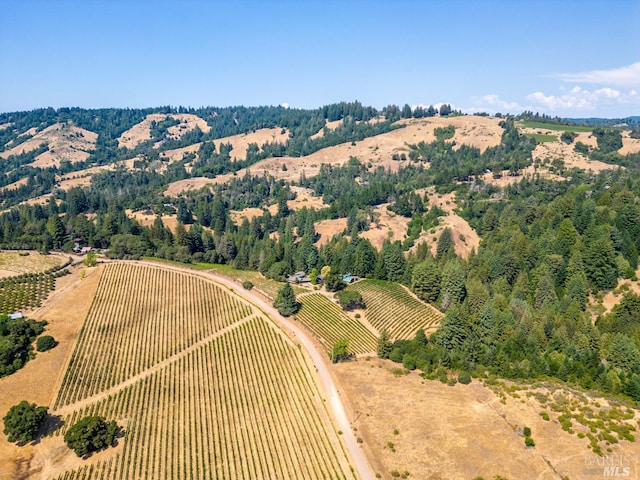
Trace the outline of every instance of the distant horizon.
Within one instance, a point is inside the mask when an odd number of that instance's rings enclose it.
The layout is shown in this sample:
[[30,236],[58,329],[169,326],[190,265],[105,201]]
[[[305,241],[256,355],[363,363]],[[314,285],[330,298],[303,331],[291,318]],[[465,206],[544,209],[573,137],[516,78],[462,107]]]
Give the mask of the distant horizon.
[[[215,105],[188,106],[186,105],[168,105],[168,104],[153,106],[137,107],[123,106],[97,107],[67,106],[54,107],[50,106],[41,107],[37,107],[25,110],[0,111],[0,116],[6,115],[44,110],[51,108],[57,111],[68,109],[95,110],[107,110],[111,109],[118,110],[153,110],[165,108],[178,109],[196,110],[211,108],[234,108],[238,107],[251,108],[263,108],[265,107],[276,108],[280,107],[288,109],[309,110],[317,110],[323,108],[324,106],[338,104],[342,102],[349,103],[357,102],[359,100],[341,100],[334,102],[327,103],[313,107],[299,107],[288,105]],[[540,112],[525,110],[518,112],[510,112],[488,111],[467,112],[461,111],[462,115],[471,116],[483,116],[487,115],[494,117],[498,114],[506,116],[518,116],[526,112],[530,112],[535,115],[546,115],[551,118],[557,118],[569,121],[612,120],[640,120],[640,113],[619,117],[615,116],[611,117],[596,116],[584,117],[571,117],[551,115]],[[383,109],[392,104],[388,104],[383,107],[378,107],[374,105],[370,105],[360,102],[365,107],[372,107],[381,113]],[[410,105],[413,111],[420,106],[428,109],[429,105]],[[444,102],[433,105],[437,110],[440,105],[449,103]],[[401,108],[407,103],[395,104],[395,105]]]
[[541,0],[534,2],[511,2],[506,0],[348,1],[241,0],[236,2],[121,0],[5,0],[0,3],[0,48],[4,54],[0,78],[0,112],[28,111],[39,108],[141,108],[147,105],[286,105],[308,109],[332,103],[337,99],[353,98],[380,109],[386,104],[432,105],[447,103],[464,112],[515,113],[530,111],[565,118],[626,118],[640,113],[640,2],[633,0]]

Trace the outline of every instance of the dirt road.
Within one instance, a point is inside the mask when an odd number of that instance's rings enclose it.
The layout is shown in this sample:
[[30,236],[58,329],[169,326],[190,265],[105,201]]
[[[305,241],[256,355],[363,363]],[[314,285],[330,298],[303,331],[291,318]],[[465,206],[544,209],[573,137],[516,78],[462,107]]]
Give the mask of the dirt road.
[[357,441],[348,419],[338,391],[329,371],[328,360],[324,354],[318,351],[310,338],[292,321],[283,316],[270,304],[252,292],[244,289],[241,285],[224,277],[211,272],[172,265],[160,262],[146,261],[139,261],[141,263],[203,276],[211,279],[232,289],[237,294],[254,305],[275,321],[289,330],[305,349],[308,353],[317,371],[329,405],[340,430],[358,476],[362,480],[373,480],[374,476],[364,454]]

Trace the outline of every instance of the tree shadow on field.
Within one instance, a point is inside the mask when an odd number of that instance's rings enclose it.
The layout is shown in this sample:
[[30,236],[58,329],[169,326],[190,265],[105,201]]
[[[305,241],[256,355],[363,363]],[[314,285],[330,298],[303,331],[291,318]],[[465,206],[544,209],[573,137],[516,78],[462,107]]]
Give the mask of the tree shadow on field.
[[36,437],[30,443],[31,446],[37,445],[41,442],[42,438],[46,437],[52,434],[57,430],[63,426],[64,424],[60,415],[48,415],[44,423],[41,427]]

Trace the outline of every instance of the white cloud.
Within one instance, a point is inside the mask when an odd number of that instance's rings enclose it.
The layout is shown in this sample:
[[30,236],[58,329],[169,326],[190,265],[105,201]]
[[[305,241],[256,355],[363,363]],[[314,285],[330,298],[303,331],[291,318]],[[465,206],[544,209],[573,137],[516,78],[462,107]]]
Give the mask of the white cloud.
[[609,87],[604,87],[592,90],[583,88],[579,86],[574,86],[568,89],[560,88],[559,94],[549,94],[539,91],[527,95],[520,101],[505,100],[493,93],[487,94],[482,96],[472,97],[473,106],[464,110],[468,113],[488,112],[492,113],[496,112],[517,114],[527,110],[555,115],[568,116],[580,116],[585,114],[603,116],[626,116],[630,114],[627,110],[640,108],[640,95],[637,90],[633,89],[626,90]]
[[596,111],[604,106],[637,104],[638,100],[637,92],[632,89],[626,92],[615,89],[609,87],[605,87],[594,90],[589,90],[576,86],[567,92],[560,95],[547,95],[542,92],[535,92],[525,97],[527,101],[537,105],[534,109],[539,108],[546,112],[552,112],[565,110],[576,111]]
[[480,97],[472,97],[472,102],[477,105],[466,110],[470,112],[479,112],[489,110],[498,110],[502,113],[520,113],[527,108],[514,101],[507,101],[502,99],[496,94],[491,93]]
[[640,61],[627,66],[605,70],[596,70],[574,73],[562,73],[555,76],[564,82],[576,83],[582,83],[603,84],[614,85],[624,87],[640,86]]

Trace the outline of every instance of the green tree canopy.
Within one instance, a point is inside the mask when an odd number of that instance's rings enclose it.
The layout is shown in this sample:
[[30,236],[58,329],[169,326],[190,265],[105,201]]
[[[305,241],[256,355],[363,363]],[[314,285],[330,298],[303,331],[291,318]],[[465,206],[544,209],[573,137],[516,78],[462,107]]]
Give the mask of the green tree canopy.
[[299,304],[296,300],[296,297],[292,287],[288,282],[282,287],[280,288],[276,297],[274,301],[274,307],[278,310],[281,315],[286,316],[290,316],[296,313],[299,309]]
[[421,299],[430,303],[435,303],[439,297],[440,291],[440,284],[441,280],[438,265],[432,260],[427,260],[424,262],[420,263],[414,267],[412,274],[412,291]]
[[8,437],[9,442],[28,442],[34,439],[47,417],[47,408],[42,406],[38,406],[34,403],[30,404],[26,401],[22,401],[18,404],[11,407],[3,419],[4,423],[4,432]]
[[103,417],[97,416],[86,416],[70,427],[64,436],[64,440],[68,447],[74,451],[79,457],[83,457],[89,454],[103,449],[113,445],[116,437],[120,429],[115,421],[107,422]]

